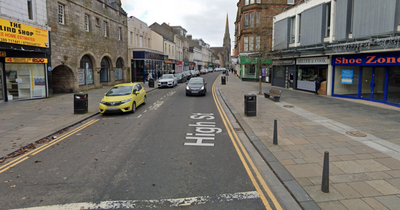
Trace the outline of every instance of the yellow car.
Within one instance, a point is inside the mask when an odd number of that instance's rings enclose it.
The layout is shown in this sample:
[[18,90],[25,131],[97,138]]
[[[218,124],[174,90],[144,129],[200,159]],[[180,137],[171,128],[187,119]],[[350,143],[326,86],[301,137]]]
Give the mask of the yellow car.
[[116,85],[109,90],[101,101],[99,105],[99,112],[103,114],[113,112],[135,112],[137,107],[142,104],[146,104],[147,100],[147,97],[145,89],[141,84],[137,83],[125,83]]

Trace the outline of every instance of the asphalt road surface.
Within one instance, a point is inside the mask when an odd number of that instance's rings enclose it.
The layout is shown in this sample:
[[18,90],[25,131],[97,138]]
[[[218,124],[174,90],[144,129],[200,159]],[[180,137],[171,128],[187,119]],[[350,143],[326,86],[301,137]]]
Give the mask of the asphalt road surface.
[[[188,209],[268,209],[243,162],[232,140],[232,135],[228,133],[212,92],[214,82],[221,73],[216,72],[203,75],[207,83],[207,96],[185,96],[185,83],[173,88],[158,89],[149,93],[147,104],[140,106],[135,113],[99,115],[71,128],[53,141],[16,160],[13,167],[0,173],[1,188],[0,209],[121,209],[125,208]],[[271,199],[266,198],[270,203]]]

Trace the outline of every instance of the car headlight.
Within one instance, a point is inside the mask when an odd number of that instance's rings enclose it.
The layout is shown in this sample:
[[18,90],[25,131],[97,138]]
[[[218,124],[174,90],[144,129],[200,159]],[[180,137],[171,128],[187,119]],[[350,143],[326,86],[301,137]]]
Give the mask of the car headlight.
[[129,102],[133,99],[128,99],[120,102],[123,103],[121,104]]
[[201,90],[204,90],[204,86],[203,87],[202,85]]
[[105,104],[107,103],[101,100],[100,102],[101,104]]
[[189,86],[186,86],[186,90],[190,90]]

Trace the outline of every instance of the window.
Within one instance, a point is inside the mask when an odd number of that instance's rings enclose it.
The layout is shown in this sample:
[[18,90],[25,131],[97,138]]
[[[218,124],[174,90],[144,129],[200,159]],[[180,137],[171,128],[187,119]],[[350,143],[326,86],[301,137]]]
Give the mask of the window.
[[261,15],[261,13],[260,12],[256,12],[256,18],[255,23],[256,21],[256,27],[260,27]]
[[250,0],[250,4],[254,4],[254,0]]
[[256,51],[259,51],[260,49],[260,36],[257,36],[256,39]]
[[139,44],[139,48],[140,46],[142,49],[143,45],[143,36],[140,36]]
[[116,81],[124,79],[123,78],[123,70],[122,72],[123,65],[121,57],[120,59],[119,57],[116,64],[116,68],[114,73],[115,77],[115,79]]
[[294,0],[287,0],[287,4],[294,4]]
[[249,51],[254,51],[254,38],[255,37],[251,36],[249,38]]
[[133,45],[133,40],[134,36],[133,38],[133,32],[130,32],[130,44]]
[[165,42],[165,49],[164,50],[166,54],[167,51],[167,44]]
[[32,20],[33,20],[33,11],[32,4],[32,0],[27,0],[28,15],[29,19]]
[[245,52],[248,51],[248,37],[244,37],[244,50]]
[[245,5],[249,5],[249,0],[245,0]]
[[139,38],[137,33],[136,36],[136,42],[135,46],[138,47],[139,47]]
[[[86,55],[82,57],[80,63],[80,67],[78,75],[79,79],[79,85],[93,84],[94,83],[93,76],[93,66],[90,58],[88,58],[90,57]],[[86,68],[87,66],[87,70],[86,72]]]
[[301,14],[299,14],[298,17],[298,43],[300,43],[301,35]]
[[108,37],[108,23],[106,22],[103,23],[104,29],[104,37]]
[[249,26],[249,15],[247,12],[245,15],[245,28],[246,30]]
[[250,27],[254,27],[254,12],[251,12],[250,15]]
[[256,3],[261,3],[261,0],[257,0]]
[[330,22],[331,18],[331,5],[332,4],[328,3],[326,5],[326,12],[325,10],[326,16],[326,22],[325,37],[329,37],[330,35],[330,24],[331,20]]
[[100,24],[100,19],[98,18],[96,18],[96,24],[99,28]]
[[101,62],[100,78],[100,82],[109,82],[110,80],[110,64],[107,58],[103,57],[102,61]]
[[290,42],[291,44],[295,42],[295,17],[291,17],[290,20]]
[[122,28],[120,27],[118,27],[118,40],[122,40]]
[[351,11],[350,20],[350,29],[349,33],[352,34],[353,26],[354,12],[353,13],[354,9],[354,0],[349,0],[351,1],[349,10]]
[[151,48],[151,42],[149,37],[148,40],[148,48]]
[[88,15],[86,13],[84,17],[85,31],[89,32],[90,30],[90,20]]
[[58,4],[58,23],[61,24],[65,24],[64,8],[64,5],[60,4]]

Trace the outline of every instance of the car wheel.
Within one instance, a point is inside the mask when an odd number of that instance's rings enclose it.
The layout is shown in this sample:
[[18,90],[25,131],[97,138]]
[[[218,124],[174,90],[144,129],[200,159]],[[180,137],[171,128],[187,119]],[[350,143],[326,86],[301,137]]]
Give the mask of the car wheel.
[[132,111],[131,109],[132,113],[135,113],[136,109],[136,104],[134,101],[132,104]]
[[145,95],[143,104],[146,104],[147,102],[147,95],[146,97]]

